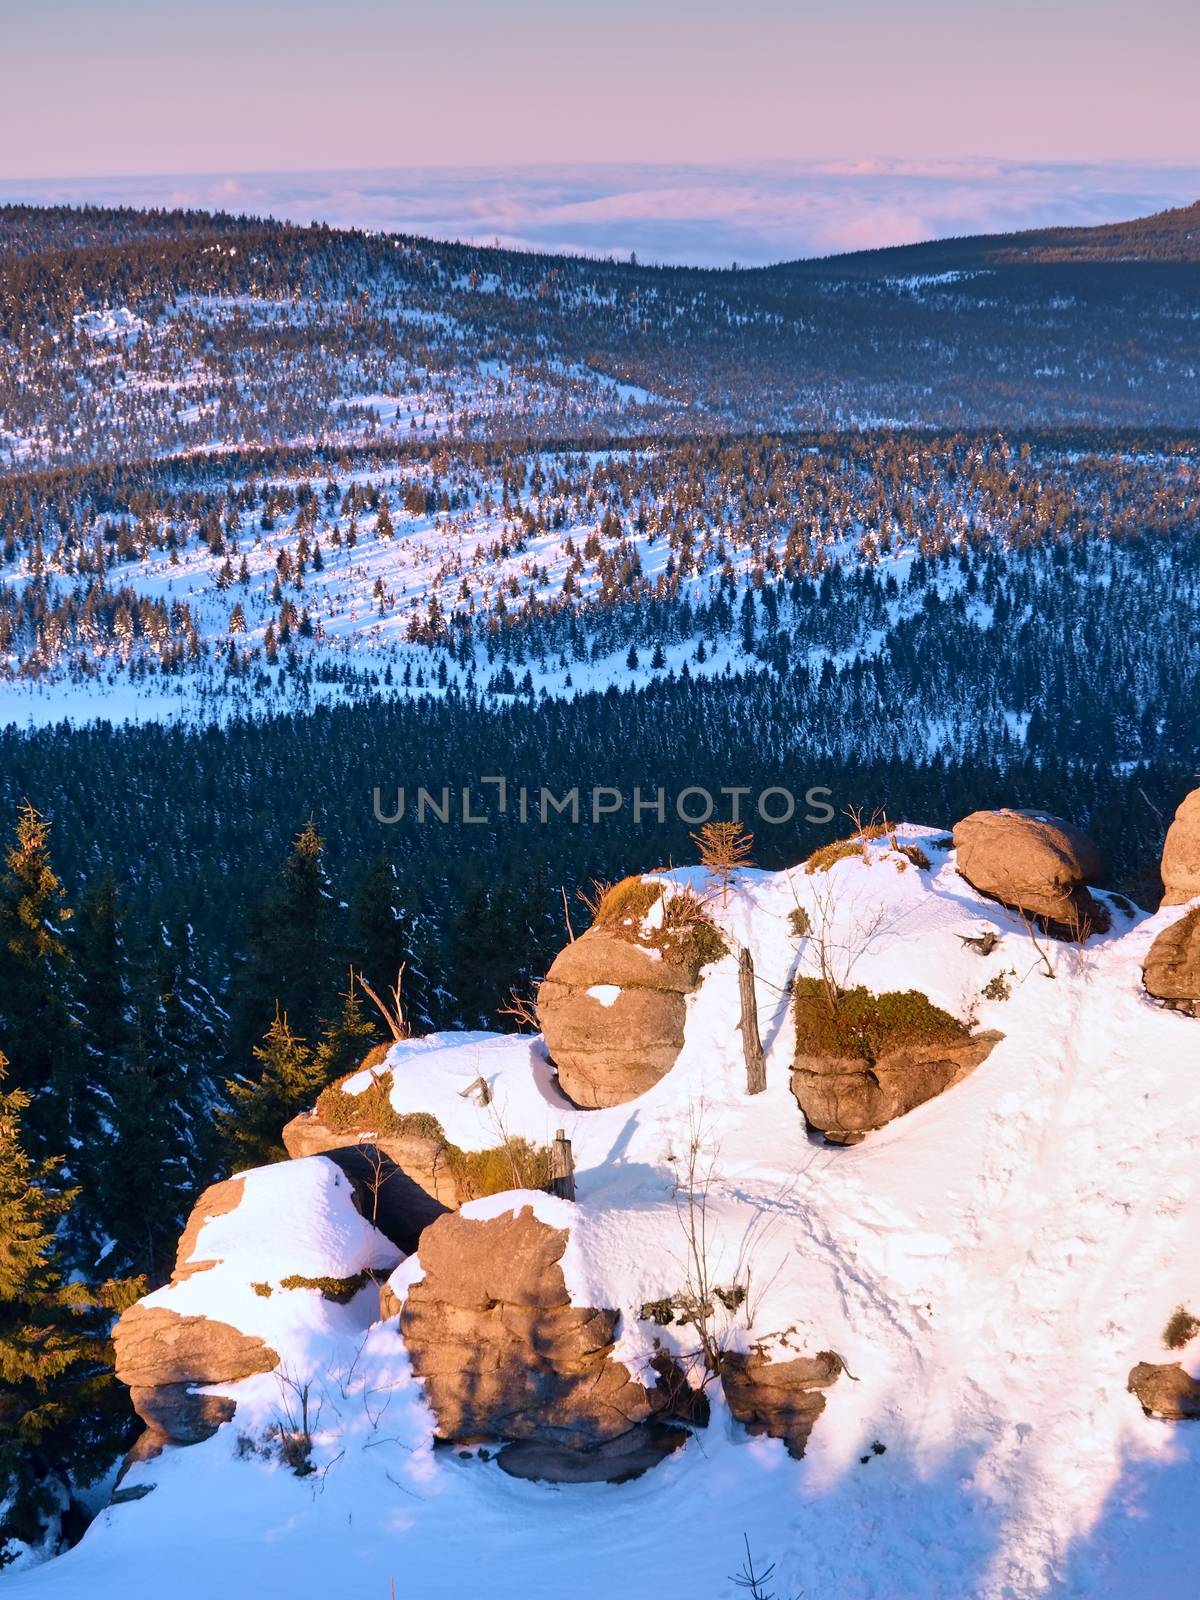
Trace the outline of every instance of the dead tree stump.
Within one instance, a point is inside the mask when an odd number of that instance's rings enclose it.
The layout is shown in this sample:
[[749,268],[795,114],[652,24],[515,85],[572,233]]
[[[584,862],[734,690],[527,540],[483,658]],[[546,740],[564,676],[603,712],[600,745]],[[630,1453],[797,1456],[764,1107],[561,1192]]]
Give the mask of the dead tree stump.
[[575,1176],[571,1141],[565,1136],[565,1130],[558,1129],[551,1147],[549,1193],[567,1200],[575,1201]]
[[752,1095],[764,1091],[766,1087],[765,1057],[758,1026],[755,975],[752,956],[748,947],[742,947],[739,956],[739,985],[742,1039],[747,1079],[747,1093]]

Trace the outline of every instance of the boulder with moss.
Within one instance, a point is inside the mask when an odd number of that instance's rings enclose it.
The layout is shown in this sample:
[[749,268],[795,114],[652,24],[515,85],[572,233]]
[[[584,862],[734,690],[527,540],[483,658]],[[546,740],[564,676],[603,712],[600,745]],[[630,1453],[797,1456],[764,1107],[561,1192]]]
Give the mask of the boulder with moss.
[[1166,837],[1161,864],[1161,872],[1164,888],[1162,904],[1167,906],[1187,903],[1200,895],[1200,787],[1190,792],[1179,805]]
[[790,1087],[809,1125],[834,1143],[852,1143],[948,1089],[985,1060],[1002,1036],[995,1032],[974,1033],[915,989],[875,994],[861,986],[846,990],[833,989],[817,978],[800,978],[792,985],[796,1044]]
[[953,833],[957,871],[977,890],[1032,917],[1084,936],[1109,926],[1108,910],[1091,896],[1086,886],[1097,881],[1102,867],[1098,849],[1086,834],[1065,820],[1036,810],[1002,809],[974,812],[955,825]]
[[575,1208],[566,1202],[545,1202],[549,1222],[531,1200],[514,1210],[484,1215],[457,1213],[438,1219],[421,1238],[419,1278],[408,1285],[400,1313],[400,1328],[436,1419],[438,1437],[448,1442],[517,1441],[531,1447],[500,1458],[516,1475],[570,1481],[625,1478],[651,1464],[681,1440],[676,1430],[650,1429],[670,1408],[670,1387],[645,1388],[613,1354],[618,1311],[573,1303],[562,1268]]
[[1143,970],[1143,982],[1148,993],[1173,1008],[1194,1016],[1200,1015],[1200,907],[1196,907],[1160,932],[1148,952]]
[[698,989],[702,967],[726,954],[726,943],[693,894],[653,879],[628,878],[607,891],[600,899],[592,928],[560,951],[537,993],[537,1019],[564,1093],[579,1107],[594,1108],[623,1104],[646,1092],[672,1068],[683,1045],[687,995]]

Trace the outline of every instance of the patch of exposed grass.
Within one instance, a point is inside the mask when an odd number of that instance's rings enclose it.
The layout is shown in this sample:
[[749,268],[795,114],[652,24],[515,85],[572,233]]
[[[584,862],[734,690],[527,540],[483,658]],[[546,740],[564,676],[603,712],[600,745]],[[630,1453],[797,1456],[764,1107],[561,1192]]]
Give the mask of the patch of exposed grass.
[[793,986],[797,1049],[805,1055],[857,1057],[870,1064],[890,1051],[906,1047],[959,1043],[970,1035],[963,1023],[935,1005],[921,991],[911,990],[875,994],[861,986],[838,992],[835,1006],[831,1006],[829,992],[820,978],[798,978]]
[[804,907],[797,906],[789,914],[788,920],[792,937],[803,938],[811,934],[812,926],[810,915]]
[[308,1289],[320,1292],[325,1298],[340,1304],[347,1304],[369,1282],[374,1281],[374,1276],[370,1269],[364,1269],[353,1276],[342,1278],[327,1276],[308,1277],[300,1274],[293,1274],[280,1280],[280,1287],[285,1290]]
[[1191,1314],[1185,1307],[1180,1305],[1172,1315],[1167,1324],[1163,1334],[1163,1341],[1168,1349],[1177,1350],[1184,1348],[1200,1331],[1200,1319]]
[[841,860],[863,856],[863,841],[861,837],[856,836],[852,838],[833,842],[819,848],[811,854],[805,863],[805,870],[808,875],[829,870]]
[[316,1112],[321,1121],[333,1131],[356,1134],[375,1133],[382,1135],[424,1137],[444,1143],[444,1133],[437,1118],[426,1112],[398,1113],[390,1101],[393,1076],[391,1070],[372,1075],[372,1082],[358,1094],[347,1093],[343,1086],[354,1074],[350,1074],[327,1087],[316,1100]]
[[445,1158],[462,1202],[518,1188],[538,1190],[548,1188],[551,1175],[551,1152],[548,1146],[534,1144],[519,1136],[510,1136],[504,1144],[480,1151],[464,1151],[453,1145],[446,1145]]
[[[629,877],[604,891],[597,902],[593,925],[627,941],[658,950],[668,959],[697,969],[721,958],[727,951],[725,940],[708,915],[698,897],[686,887],[666,896],[666,885],[660,881],[644,882],[640,877]],[[645,928],[645,917],[662,900],[662,926]]]
[[604,891],[597,906],[593,926],[609,929],[631,939],[638,939],[645,916],[663,896],[665,885],[661,882],[646,882],[639,876],[631,876],[624,879]]
[[1011,996],[1012,990],[1008,978],[1008,974],[1002,972],[994,975],[983,988],[981,992],[982,998],[991,1001],[1001,1001],[1008,1000]]
[[268,1282],[252,1281],[251,1286],[256,1295],[263,1298],[267,1298],[271,1296],[273,1292],[272,1285]]

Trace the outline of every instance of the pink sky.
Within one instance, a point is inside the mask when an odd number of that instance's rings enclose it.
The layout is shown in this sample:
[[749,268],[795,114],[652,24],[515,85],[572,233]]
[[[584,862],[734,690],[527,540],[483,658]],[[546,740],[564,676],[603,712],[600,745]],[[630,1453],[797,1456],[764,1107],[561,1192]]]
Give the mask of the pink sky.
[[819,6],[803,0],[440,0],[204,0],[0,0],[0,178],[581,162],[721,163],[772,160],[993,157],[1006,162],[1200,162],[1200,131],[1195,76],[1200,50],[1200,8],[1191,0],[1005,0],[847,0]]

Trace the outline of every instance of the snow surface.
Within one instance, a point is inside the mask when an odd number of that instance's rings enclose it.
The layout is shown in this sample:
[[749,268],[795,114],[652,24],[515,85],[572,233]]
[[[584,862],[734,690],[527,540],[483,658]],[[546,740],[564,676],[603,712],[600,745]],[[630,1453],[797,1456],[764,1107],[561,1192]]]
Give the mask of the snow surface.
[[[539,1039],[446,1034],[392,1048],[395,1104],[436,1113],[456,1143],[494,1143],[496,1124],[538,1140],[563,1126],[574,1143],[578,1204],[518,1192],[471,1205],[476,1216],[527,1204],[571,1234],[565,1273],[575,1299],[622,1309],[618,1355],[638,1370],[657,1335],[685,1350],[687,1330],[639,1321],[640,1305],[681,1287],[687,1254],[675,1191],[695,1129],[712,1179],[709,1210],[713,1280],[750,1282],[746,1303],[717,1328],[733,1347],[761,1343],[778,1357],[834,1349],[847,1364],[800,1464],[777,1441],[748,1438],[714,1394],[713,1422],[681,1451],[634,1484],[552,1487],[510,1480],[475,1453],[433,1449],[432,1421],[394,1325],[373,1325],[366,1292],[333,1317],[315,1294],[272,1295],[301,1309],[275,1332],[290,1373],[307,1375],[321,1399],[314,1478],[300,1481],[276,1462],[236,1456],[238,1434],[258,1438],[280,1411],[278,1374],[230,1385],[238,1416],[208,1442],[132,1468],[127,1485],[156,1485],[146,1498],[106,1510],[70,1554],[7,1580],[13,1597],[89,1596],[99,1600],[335,1594],[353,1599],[466,1592],[483,1581],[494,1599],[733,1596],[744,1534],[760,1563],[776,1561],[775,1592],[818,1600],[999,1600],[1046,1595],[1190,1600],[1196,1593],[1195,1509],[1200,1495],[1200,1427],[1147,1420],[1125,1383],[1136,1361],[1172,1361],[1161,1334],[1176,1306],[1200,1307],[1200,1024],[1148,1000],[1139,973],[1151,939],[1186,908],[1131,914],[1114,905],[1114,930],[1082,947],[1050,945],[1051,980],[1020,921],[970,890],[930,830],[904,829],[934,860],[924,873],[881,843],[825,874],[747,872],[713,916],[755,955],[768,1090],[745,1095],[733,955],[713,966],[689,1003],[684,1049],[672,1072],[639,1100],[603,1111],[574,1110],[557,1093]],[[792,937],[788,916],[798,905],[852,946],[856,930],[875,928],[848,977],[876,989],[922,988],[938,1005],[1006,1036],[969,1079],[851,1149],[811,1141],[789,1091],[788,979],[814,970],[813,940]],[[343,1203],[336,1190],[298,1192],[268,1225],[281,1167],[248,1183],[246,1243],[234,1214],[207,1224],[201,1246],[225,1249],[224,1264],[182,1285],[199,1300],[241,1277],[292,1270],[293,1249],[326,1237],[325,1207]],[[491,1112],[459,1092],[481,1074],[494,1091]],[[989,927],[1001,941],[988,959],[960,941]],[[984,983],[1008,972],[1011,998],[981,1000]],[[392,1278],[401,1294],[422,1270],[413,1257]],[[1180,1353],[1187,1370],[1200,1373],[1200,1339]]]

